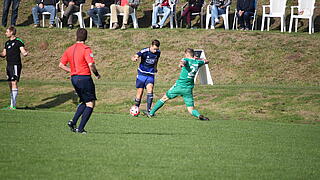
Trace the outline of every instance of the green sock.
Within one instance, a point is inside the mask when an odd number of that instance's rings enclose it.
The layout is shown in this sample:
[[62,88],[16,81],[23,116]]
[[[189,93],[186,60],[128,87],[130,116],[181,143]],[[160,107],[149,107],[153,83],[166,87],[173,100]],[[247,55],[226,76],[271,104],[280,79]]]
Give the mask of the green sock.
[[192,113],[192,115],[198,118],[200,115],[200,114],[197,110],[193,110]]
[[164,103],[161,99],[159,100],[158,100],[156,104],[154,106],[150,112],[150,115],[154,115],[157,110],[161,108],[164,104],[165,102]]

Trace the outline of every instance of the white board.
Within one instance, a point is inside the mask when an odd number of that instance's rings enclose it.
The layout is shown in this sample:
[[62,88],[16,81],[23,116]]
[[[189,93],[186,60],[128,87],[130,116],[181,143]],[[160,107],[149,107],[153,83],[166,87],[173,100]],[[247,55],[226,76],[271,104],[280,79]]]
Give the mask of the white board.
[[[213,85],[213,82],[211,74],[209,68],[208,64],[203,65],[205,66],[200,67],[198,71],[194,80],[196,82],[197,77],[199,76],[200,80],[200,84],[204,84]],[[200,49],[195,49],[194,52],[195,50],[195,55],[197,58],[206,59],[205,53],[204,50]]]

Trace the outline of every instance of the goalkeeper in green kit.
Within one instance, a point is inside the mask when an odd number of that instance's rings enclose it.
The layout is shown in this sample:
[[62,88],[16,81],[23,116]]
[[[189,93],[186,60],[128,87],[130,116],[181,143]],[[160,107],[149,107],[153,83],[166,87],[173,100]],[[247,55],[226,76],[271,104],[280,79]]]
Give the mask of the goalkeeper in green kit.
[[145,112],[145,113],[148,117],[152,117],[154,116],[156,111],[162,107],[167,100],[172,99],[178,96],[182,96],[187,107],[189,113],[196,117],[200,120],[204,120],[208,122],[209,118],[205,117],[198,112],[198,111],[194,109],[194,101],[193,96],[194,80],[195,76],[198,70],[202,65],[207,64],[210,62],[206,59],[202,60],[195,59],[194,54],[194,50],[188,47],[185,51],[185,58],[183,58],[180,62],[179,66],[182,68],[180,74],[179,78],[176,82],[166,93],[161,99],[157,101],[157,102],[150,112]]

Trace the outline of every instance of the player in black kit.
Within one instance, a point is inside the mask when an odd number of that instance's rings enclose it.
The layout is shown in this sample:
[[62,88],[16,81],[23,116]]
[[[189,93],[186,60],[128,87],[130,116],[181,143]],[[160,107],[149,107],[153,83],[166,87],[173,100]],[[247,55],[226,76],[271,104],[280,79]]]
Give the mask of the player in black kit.
[[9,27],[6,31],[5,35],[10,39],[5,43],[5,47],[0,55],[0,57],[6,57],[7,63],[6,71],[7,71],[8,82],[10,90],[11,102],[10,106],[4,109],[8,109],[12,110],[16,109],[16,100],[18,93],[18,83],[19,81],[22,68],[21,58],[20,53],[24,56],[28,56],[28,53],[24,47],[24,42],[20,39],[16,37],[16,29],[13,27]]

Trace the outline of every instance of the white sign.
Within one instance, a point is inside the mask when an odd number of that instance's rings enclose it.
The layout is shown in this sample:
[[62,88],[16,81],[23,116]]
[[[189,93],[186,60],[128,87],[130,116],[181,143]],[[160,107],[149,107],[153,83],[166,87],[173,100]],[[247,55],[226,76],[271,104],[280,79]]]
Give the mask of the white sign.
[[[211,75],[208,64],[203,65],[205,66],[200,67],[196,75],[196,77],[194,81],[196,82],[196,80],[199,74],[200,78],[200,84],[204,84],[213,85],[213,81]],[[197,58],[206,59],[204,51],[205,50],[197,49],[195,50],[193,51],[195,51],[195,55]]]

